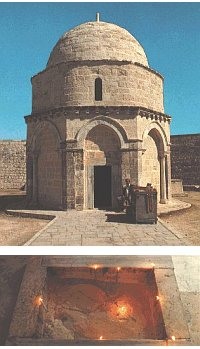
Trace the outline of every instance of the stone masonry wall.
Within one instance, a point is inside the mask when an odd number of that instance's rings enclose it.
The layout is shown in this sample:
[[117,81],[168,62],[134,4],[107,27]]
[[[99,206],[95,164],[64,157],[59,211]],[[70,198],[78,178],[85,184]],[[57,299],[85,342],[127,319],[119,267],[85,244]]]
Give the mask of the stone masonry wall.
[[7,189],[17,189],[21,188],[21,186],[25,184],[26,180],[26,141],[1,140],[0,143],[0,189],[6,190]]
[[172,175],[172,179],[183,179],[183,185],[200,185],[200,134],[189,134],[187,135],[177,135],[171,136],[171,153]]
[[[32,109],[34,113],[64,106],[122,106],[126,105],[133,106],[142,106],[160,112],[164,112],[163,101],[163,80],[160,75],[148,68],[137,64],[114,62],[110,63],[102,61],[101,64],[87,61],[83,64],[79,64],[75,63],[67,64],[62,63],[57,66],[45,70],[32,78],[33,96],[33,105]],[[102,78],[102,101],[95,101],[95,78]]]

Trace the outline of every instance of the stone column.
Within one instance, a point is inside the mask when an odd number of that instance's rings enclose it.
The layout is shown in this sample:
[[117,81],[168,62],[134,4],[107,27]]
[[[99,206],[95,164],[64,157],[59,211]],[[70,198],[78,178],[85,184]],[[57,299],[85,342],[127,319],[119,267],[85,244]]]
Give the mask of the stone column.
[[72,153],[74,154],[75,172],[75,208],[79,210],[82,210],[84,205],[84,164],[83,153],[83,149],[77,149]]
[[86,165],[85,163],[85,175],[84,192],[84,208],[89,209],[93,209],[94,207],[94,166],[92,165]]
[[76,172],[76,168],[77,152],[80,151],[77,147],[77,142],[74,140],[69,140],[71,141],[66,141],[66,205],[67,209],[75,209],[76,207],[76,178],[75,180]]
[[67,150],[66,153],[66,203],[67,209],[74,209],[75,207],[75,175],[74,162],[74,158],[73,151],[71,150]]
[[65,183],[66,189],[66,205],[67,209],[83,209],[84,201],[84,175],[83,154],[83,150],[81,149],[73,148],[69,149],[68,145],[67,147],[66,152],[66,185]]
[[143,149],[142,144],[143,146],[143,142],[142,141],[138,141],[137,144],[137,178],[138,176],[137,185],[141,186],[142,170],[142,156],[146,150],[147,149]]
[[127,149],[121,149],[121,157],[122,161],[121,163],[122,179],[122,184],[126,183],[125,182],[125,178],[130,178],[130,174],[129,159],[129,150]]
[[165,204],[166,202],[166,180],[165,163],[165,155],[164,153],[160,155],[160,203]]
[[61,167],[62,184],[61,192],[62,198],[62,209],[67,209],[66,188],[66,142],[61,142],[60,145],[61,159],[61,163],[62,169]]
[[171,200],[171,160],[170,147],[170,143],[168,146],[168,149],[166,153],[166,163],[167,169],[166,167],[167,179],[168,194],[167,198],[169,199],[167,200]]
[[26,178],[27,178],[26,182],[26,186],[27,204],[29,205],[32,199],[33,191],[33,159],[31,149],[30,150],[28,146],[27,147],[26,154],[27,152],[26,159]]
[[33,151],[33,179],[32,185],[33,183],[32,190],[32,205],[37,206],[38,202],[38,162],[39,152],[40,151],[37,150]]
[[122,155],[122,181],[124,184],[125,178],[130,178],[131,182],[135,184],[135,185],[139,185],[142,169],[142,142],[138,141],[131,141],[127,146],[127,148],[121,149]]

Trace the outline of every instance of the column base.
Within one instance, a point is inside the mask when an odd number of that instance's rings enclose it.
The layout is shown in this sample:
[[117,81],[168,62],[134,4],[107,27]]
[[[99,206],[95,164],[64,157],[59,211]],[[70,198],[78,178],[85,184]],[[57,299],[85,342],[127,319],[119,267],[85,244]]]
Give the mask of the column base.
[[160,199],[160,202],[158,203],[162,204],[166,204],[167,203],[167,199]]

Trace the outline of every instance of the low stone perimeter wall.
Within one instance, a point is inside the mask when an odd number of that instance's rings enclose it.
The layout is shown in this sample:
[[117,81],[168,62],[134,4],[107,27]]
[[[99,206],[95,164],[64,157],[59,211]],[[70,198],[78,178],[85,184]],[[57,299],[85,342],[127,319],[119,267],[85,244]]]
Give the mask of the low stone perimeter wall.
[[171,154],[172,176],[173,179],[180,179],[183,181],[183,185],[200,185],[200,134],[189,134],[187,135],[177,135],[171,136]]
[[9,189],[19,189],[25,184],[26,180],[26,141],[4,140],[0,140],[0,189],[4,190]]

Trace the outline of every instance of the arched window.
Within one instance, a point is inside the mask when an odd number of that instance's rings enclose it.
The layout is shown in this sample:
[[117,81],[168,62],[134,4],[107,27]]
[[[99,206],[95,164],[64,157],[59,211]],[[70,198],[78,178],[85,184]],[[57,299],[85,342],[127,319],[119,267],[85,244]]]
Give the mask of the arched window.
[[96,78],[95,81],[95,101],[101,101],[102,99],[102,79],[100,78]]

